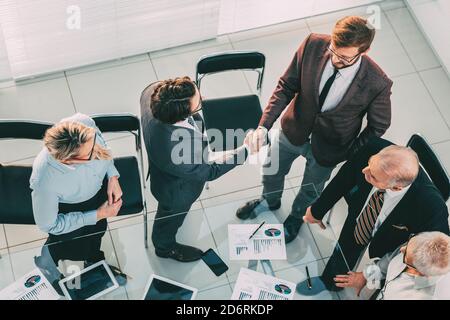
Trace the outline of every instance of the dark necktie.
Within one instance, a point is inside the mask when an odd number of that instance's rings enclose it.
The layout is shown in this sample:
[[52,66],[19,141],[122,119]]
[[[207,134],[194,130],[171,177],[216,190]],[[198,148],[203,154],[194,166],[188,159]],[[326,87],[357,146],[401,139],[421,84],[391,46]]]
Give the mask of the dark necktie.
[[366,206],[357,220],[357,223],[354,232],[354,236],[357,243],[361,245],[365,245],[369,243],[372,237],[372,234],[375,224],[380,213],[384,202],[384,190],[378,190],[373,193],[368,202],[367,206]]
[[334,68],[334,71],[332,75],[326,82],[319,96],[319,105],[321,109],[325,101],[329,91],[335,79],[338,72],[338,69]]

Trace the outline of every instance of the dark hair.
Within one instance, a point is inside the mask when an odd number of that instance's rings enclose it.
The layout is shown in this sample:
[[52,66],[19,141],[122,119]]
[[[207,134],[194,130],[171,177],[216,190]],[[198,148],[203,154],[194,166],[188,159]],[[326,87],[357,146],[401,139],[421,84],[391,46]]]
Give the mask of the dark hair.
[[374,38],[375,34],[375,29],[369,25],[368,20],[361,17],[355,16],[347,16],[337,21],[337,22],[332,32],[332,42],[334,46],[338,48],[347,47],[358,47],[360,52],[366,51],[370,46]]
[[186,76],[184,77],[179,77],[162,81],[158,84],[151,96],[151,109],[154,117],[163,122],[172,124],[184,120],[191,114],[190,100],[196,94],[196,86],[192,80]]

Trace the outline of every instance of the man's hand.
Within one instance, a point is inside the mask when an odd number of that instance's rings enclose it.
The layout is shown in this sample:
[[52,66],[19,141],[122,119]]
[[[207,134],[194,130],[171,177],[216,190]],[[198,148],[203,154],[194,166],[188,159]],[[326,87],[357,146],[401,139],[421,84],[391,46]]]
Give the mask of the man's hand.
[[337,287],[345,288],[346,287],[353,287],[355,290],[358,297],[360,296],[361,291],[364,287],[365,286],[367,281],[364,276],[362,272],[353,272],[349,271],[347,275],[337,275],[334,279],[335,282]]
[[259,152],[260,148],[262,147],[266,140],[267,133],[267,129],[259,127],[252,133],[252,134],[249,140],[249,145],[251,153],[254,153]]
[[108,200],[108,204],[111,205],[121,199],[123,194],[117,176],[112,176],[114,177],[109,178],[107,190]]
[[119,200],[110,205],[106,201],[103,205],[97,209],[97,221],[107,218],[117,216],[121,208],[122,204],[122,200],[120,198]]
[[305,223],[314,224],[320,224],[318,225],[322,228],[321,229],[325,230],[326,228],[322,221],[320,220],[315,219],[311,211],[311,207],[308,207],[304,216],[303,215],[303,219]]
[[250,147],[251,145],[252,137],[255,131],[253,130],[249,130],[244,140],[244,144],[248,149],[248,151],[252,152],[251,148]]

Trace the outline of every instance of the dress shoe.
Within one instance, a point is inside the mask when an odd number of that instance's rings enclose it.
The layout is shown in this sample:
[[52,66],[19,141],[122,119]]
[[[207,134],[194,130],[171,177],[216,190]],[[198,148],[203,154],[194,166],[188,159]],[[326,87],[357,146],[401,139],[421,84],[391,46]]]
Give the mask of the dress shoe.
[[155,253],[158,257],[165,258],[170,258],[180,262],[191,262],[195,261],[200,260],[203,254],[203,251],[197,248],[190,246],[180,244],[176,242],[176,244],[173,248],[168,250],[155,248]]
[[281,207],[281,202],[279,199],[276,204],[272,206],[267,206],[267,201],[263,198],[253,200],[249,201],[244,205],[237,210],[236,215],[239,219],[244,220],[246,220],[250,218],[253,219],[257,217],[258,213],[264,211],[258,209],[268,209],[272,211],[277,210]]
[[299,232],[300,228],[303,223],[303,219],[302,218],[298,218],[290,214],[287,218],[283,224],[284,228],[285,236],[285,240],[286,244],[292,242],[297,236]]

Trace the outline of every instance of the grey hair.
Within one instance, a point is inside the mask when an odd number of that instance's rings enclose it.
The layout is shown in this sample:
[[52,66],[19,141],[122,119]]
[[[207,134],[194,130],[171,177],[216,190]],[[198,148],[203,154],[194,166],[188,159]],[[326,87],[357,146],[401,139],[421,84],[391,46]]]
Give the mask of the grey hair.
[[428,277],[443,275],[450,272],[450,237],[442,232],[432,231],[434,232],[424,232],[417,235],[411,239],[412,245],[412,264],[419,272]]
[[398,185],[404,187],[413,183],[417,176],[419,171],[419,160],[415,151],[408,147],[392,145],[381,150],[377,155],[379,158],[379,162],[383,171],[391,178],[390,183],[391,187]]

